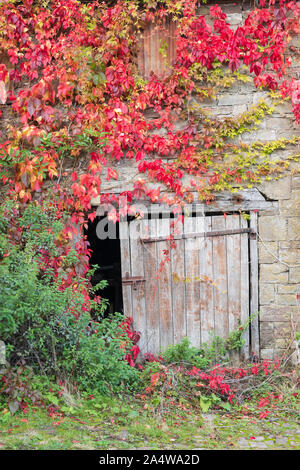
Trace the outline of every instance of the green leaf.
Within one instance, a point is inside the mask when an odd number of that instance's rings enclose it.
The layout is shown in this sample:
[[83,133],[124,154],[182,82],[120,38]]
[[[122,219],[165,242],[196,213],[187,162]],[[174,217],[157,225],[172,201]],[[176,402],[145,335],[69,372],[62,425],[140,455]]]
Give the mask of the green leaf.
[[212,400],[210,398],[203,396],[201,396],[200,401],[200,406],[203,412],[207,412],[210,408],[212,404]]
[[57,397],[55,395],[51,394],[46,394],[45,396],[49,401],[50,402],[55,405],[58,406],[59,402]]
[[231,404],[228,402],[223,402],[221,405],[224,409],[228,411],[231,410]]

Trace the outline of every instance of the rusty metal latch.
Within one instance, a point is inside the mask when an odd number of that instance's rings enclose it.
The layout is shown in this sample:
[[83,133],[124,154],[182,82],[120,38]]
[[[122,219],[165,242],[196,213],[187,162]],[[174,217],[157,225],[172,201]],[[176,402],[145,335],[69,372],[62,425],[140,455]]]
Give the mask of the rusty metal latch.
[[137,288],[137,283],[141,282],[145,282],[145,278],[144,278],[141,276],[129,276],[129,274],[127,271],[125,274],[125,277],[122,278],[122,284],[127,285],[132,285],[133,289],[136,290]]

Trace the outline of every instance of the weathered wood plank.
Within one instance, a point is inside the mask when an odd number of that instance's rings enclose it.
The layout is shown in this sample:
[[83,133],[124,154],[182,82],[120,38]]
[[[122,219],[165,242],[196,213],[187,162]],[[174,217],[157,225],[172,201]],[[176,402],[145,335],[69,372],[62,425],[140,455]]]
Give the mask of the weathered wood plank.
[[[214,294],[215,322],[215,332],[217,336],[224,337],[228,336],[228,315],[227,286],[226,252],[226,236],[221,236],[219,237],[213,238],[213,255],[214,281],[215,285]],[[225,230],[225,216],[214,216],[212,219],[212,230]]]
[[[127,271],[131,277],[131,255],[130,251],[129,230],[128,221],[124,221],[119,223],[119,231],[121,254],[121,276],[125,278]],[[123,311],[126,316],[133,317],[132,306],[132,293],[130,285],[122,285],[123,305]]]
[[[248,189],[239,191],[235,193],[225,191],[220,193],[215,193],[215,200],[211,204],[199,203],[191,204],[184,206],[189,213],[197,211],[200,215],[204,213],[213,213],[218,211],[227,212],[233,211],[270,210],[277,210],[279,206],[278,201],[271,201],[265,200],[264,196],[255,188]],[[115,193],[120,193],[131,188],[132,184],[132,176],[133,172],[137,172],[137,168],[133,167],[133,162],[125,161],[126,165],[119,174],[119,182],[116,183],[113,189],[110,182],[103,182],[102,193],[107,191]],[[165,204],[153,204],[147,200],[137,202],[137,207],[141,206],[145,212],[149,211],[153,214],[158,213],[172,213],[172,207]],[[91,198],[91,206],[97,206],[100,202],[100,197]],[[197,200],[197,194],[194,193],[195,200]]]
[[[168,19],[163,19],[160,26],[154,23],[147,24],[144,29],[142,37],[139,41],[138,50],[138,67],[141,73],[144,78],[149,78],[151,71],[160,77],[163,77],[170,72],[170,67],[176,57],[176,41],[175,34],[176,24]],[[160,51],[164,43],[166,45],[163,57]]]
[[[212,248],[212,238],[204,238],[200,246],[199,257],[200,266],[199,267],[201,281],[200,288],[200,301],[201,323],[201,343],[209,343],[211,337],[210,333],[215,329],[214,310],[214,288],[212,284],[213,280]],[[205,218],[205,230],[210,232],[212,223],[210,215]]]
[[[173,316],[174,338],[174,344],[178,343],[187,335],[186,324],[186,314],[184,278],[184,242],[183,239],[176,241],[176,248],[171,250],[171,263],[172,277],[171,281],[172,285],[172,312]],[[177,220],[176,225],[179,233],[183,232],[183,224],[181,220]]]
[[[135,290],[131,285],[132,305],[132,311],[133,325],[134,329],[141,332],[141,337],[139,341],[139,345],[142,355],[146,352],[147,348],[146,326],[146,314],[145,291],[145,282],[138,282]],[[142,227],[145,222],[143,219],[135,219],[129,223],[130,248],[131,256],[131,275],[144,277],[144,259],[143,247],[139,237],[143,231]]]
[[[258,277],[258,247],[257,238],[250,238],[250,284],[250,315],[254,317],[251,322],[250,328],[251,332],[251,349],[254,354],[259,358],[259,323],[258,312],[259,308],[258,285],[259,284]],[[254,232],[257,232],[258,226],[258,220],[257,213],[252,212],[250,215],[250,226]]]
[[[241,237],[241,322],[242,324],[246,323],[249,319],[249,255],[249,238],[247,234],[242,234]],[[245,342],[241,350],[241,354],[243,358],[247,358],[249,355],[249,328],[243,333],[243,338]],[[241,227],[244,227],[248,226],[248,221],[241,217]]]
[[[167,241],[161,242],[157,248],[159,278],[158,282],[159,286],[159,298],[160,320],[160,347],[163,351],[168,345],[173,344],[173,329],[172,308],[171,285],[171,269],[170,262],[166,261],[166,257],[164,251],[170,249],[170,243]],[[170,219],[166,218],[157,220],[157,235],[167,236],[170,232]]]
[[[157,248],[156,244],[151,244],[145,245],[143,246],[144,256],[144,262],[145,284],[146,318],[147,340],[147,352],[155,354],[158,354],[160,349],[160,325],[159,302],[158,282],[156,278],[158,266],[157,265]],[[143,236],[156,236],[157,232],[157,219],[150,219],[143,225],[145,233],[142,233]]]
[[[241,314],[241,246],[241,240],[239,235],[237,236],[230,235],[226,237],[227,249],[227,284],[228,306],[228,323],[229,333],[230,333],[238,328]],[[239,213],[234,215],[227,215],[226,220],[226,228],[231,229],[240,227],[240,217]],[[239,351],[230,351],[230,359],[234,365],[238,365],[240,355]],[[247,229],[239,229],[243,231]]]
[[[229,332],[230,332],[237,328],[240,317],[241,306],[240,277],[241,272],[240,263],[240,236],[230,235],[226,237],[227,249],[227,275],[228,307],[228,320]],[[227,215],[226,220],[226,229],[240,228],[240,215]]]
[[[187,333],[192,345],[196,347],[200,347],[200,301],[199,272],[199,238],[187,238],[185,241],[185,268],[186,286],[185,291],[186,297],[186,311]],[[190,232],[197,232],[197,228],[199,228],[199,218],[190,216],[184,218],[184,233],[187,234]]]

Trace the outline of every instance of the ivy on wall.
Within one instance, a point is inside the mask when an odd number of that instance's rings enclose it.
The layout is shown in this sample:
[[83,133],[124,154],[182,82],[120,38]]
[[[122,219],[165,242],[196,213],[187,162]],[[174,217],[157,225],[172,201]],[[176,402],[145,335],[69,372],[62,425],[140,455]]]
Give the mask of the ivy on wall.
[[[279,5],[261,0],[259,6],[250,11],[244,23],[236,28],[231,27],[222,9],[216,5],[210,7],[210,20],[197,13],[198,2],[194,0],[160,1],[121,0],[110,4],[96,1],[88,3],[75,0],[3,1],[0,6],[0,100],[2,104],[0,158],[0,177],[4,185],[4,194],[16,201],[20,208],[32,201],[42,205],[51,196],[51,206],[56,208],[57,219],[69,214],[68,222],[56,242],[64,247],[74,236],[74,224],[86,224],[85,213],[91,210],[90,198],[99,196],[102,201],[118,203],[116,195],[101,191],[103,181],[118,180],[117,161],[137,162],[139,175],[134,182],[132,190],[124,190],[128,202],[121,209],[123,215],[131,211],[131,202],[142,198],[174,204],[192,200],[192,192],[198,192],[200,198],[209,201],[214,191],[234,188],[240,185],[257,183],[263,178],[277,177],[300,157],[295,151],[284,160],[270,158],[274,151],[298,145],[299,138],[283,138],[273,142],[258,142],[239,144],[237,140],[243,133],[255,130],[266,116],[271,115],[277,104],[290,99],[296,122],[300,120],[300,82],[293,77],[293,58],[289,53],[288,45],[291,37],[299,33],[299,5],[294,1],[281,0]],[[176,23],[176,59],[164,79],[152,73],[148,80],[142,77],[137,65],[138,38],[146,24],[159,24],[169,17]],[[234,118],[219,119],[210,115],[203,104],[203,100],[214,99],[220,89],[248,81],[251,76],[255,86],[269,92],[269,99],[260,101],[247,111]],[[88,251],[82,239],[77,245],[78,257],[84,257]],[[145,110],[154,110],[156,117],[150,120],[145,116]],[[116,209],[109,214],[117,222],[119,213]],[[71,270],[68,283],[74,282]],[[184,122],[183,126],[175,127],[178,121]],[[162,189],[167,189],[173,196],[167,195]]]

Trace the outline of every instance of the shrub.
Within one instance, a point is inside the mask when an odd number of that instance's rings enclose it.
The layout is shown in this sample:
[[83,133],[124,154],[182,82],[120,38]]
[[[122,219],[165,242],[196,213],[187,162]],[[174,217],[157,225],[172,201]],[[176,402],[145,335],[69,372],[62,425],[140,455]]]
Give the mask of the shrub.
[[13,414],[20,409],[25,413],[28,411],[29,405],[41,406],[43,403],[41,396],[32,386],[33,372],[31,368],[25,365],[25,361],[21,360],[16,369],[9,367],[3,368],[0,372],[2,387],[0,387],[0,392],[2,392],[6,399],[11,414]]
[[[46,278],[39,279],[39,270],[33,258],[28,257],[23,253],[19,253],[5,265],[0,265],[0,296],[2,300],[0,307],[0,337],[6,342],[9,353],[9,361],[14,365],[20,357],[33,367],[36,372],[53,375],[59,378],[66,377],[75,381],[83,387],[101,388],[102,393],[110,389],[114,391],[126,383],[130,384],[136,376],[136,372],[124,359],[130,348],[131,344],[126,334],[119,326],[124,318],[119,314],[100,321],[92,321],[89,312],[81,309],[85,302],[84,296],[78,292],[74,292],[71,287],[61,291],[55,282],[51,282]],[[93,305],[94,315],[101,310],[98,305]]]
[[201,369],[205,369],[211,365],[221,362],[228,361],[228,352],[234,350],[239,350],[243,343],[243,339],[241,337],[245,327],[240,327],[239,329],[232,332],[229,337],[224,339],[218,336],[212,336],[211,343],[203,343],[199,349],[191,345],[189,338],[183,338],[181,342],[175,345],[170,345],[161,356],[164,362],[168,364],[175,363],[179,363],[192,365]]
[[[105,286],[105,280],[92,288],[89,281],[92,271],[72,279],[72,284],[64,283],[65,272],[78,261],[76,250],[69,249],[64,257],[58,258],[62,248],[57,242],[60,236],[63,225],[62,221],[56,219],[50,208],[45,211],[33,204],[27,206],[23,213],[15,212],[18,217],[13,220],[14,206],[5,208],[0,215],[0,243],[10,231],[6,246],[2,250],[5,255],[0,263],[0,338],[6,342],[9,364],[14,367],[21,358],[33,368],[34,372],[78,383],[80,387],[87,389],[96,389],[104,393],[133,385],[137,376],[137,371],[129,365],[126,359],[133,345],[122,325],[124,318],[121,314],[117,314],[103,321],[102,316],[106,306],[105,302],[94,296],[94,292]],[[48,259],[63,262],[63,268],[54,270],[51,264],[45,265],[42,255],[47,255]],[[22,242],[15,245],[11,233],[18,235]]]
[[113,316],[103,319],[95,325],[96,331],[90,334],[86,328],[87,333],[79,335],[79,340],[77,352],[72,359],[67,356],[64,368],[72,373],[72,366],[76,367],[78,372],[76,375],[80,384],[85,390],[90,389],[101,393],[114,392],[124,389],[129,390],[135,386],[139,377],[138,370],[128,364],[126,357],[130,351],[132,344],[127,335],[120,325],[124,318],[122,314],[116,313]]

